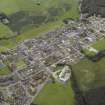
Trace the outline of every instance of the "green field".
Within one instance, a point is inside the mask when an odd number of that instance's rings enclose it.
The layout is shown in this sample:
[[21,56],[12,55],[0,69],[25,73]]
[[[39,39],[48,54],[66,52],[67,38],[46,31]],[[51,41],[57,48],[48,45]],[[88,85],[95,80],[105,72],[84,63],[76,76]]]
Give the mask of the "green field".
[[[95,43],[90,46],[95,49],[99,52],[105,50],[105,38],[104,38],[100,40],[95,42]],[[83,49],[83,53],[86,55],[92,57],[90,56],[95,56],[97,54],[95,52],[91,51],[88,50],[90,49]]]
[[[47,9],[51,7],[62,7],[62,5],[67,3],[68,4],[73,4],[71,5],[73,8],[71,11],[74,16],[75,12],[74,14],[75,10],[76,7],[77,9],[76,5],[77,7],[77,1],[75,0],[0,0],[0,12],[5,12],[3,13],[10,14],[15,13],[22,10],[25,11],[33,11],[37,12],[41,11],[46,12]],[[41,5],[36,5],[39,3]]]
[[81,61],[77,64],[73,66],[73,70],[75,74],[77,81],[81,89],[81,90],[86,91],[93,88],[99,87],[105,85],[105,58],[102,58],[101,60],[97,62],[93,62],[89,60],[83,60]]
[[10,28],[0,23],[0,38],[9,37],[14,35],[13,32],[9,29]]
[[10,71],[7,67],[3,67],[5,68],[0,69],[0,76],[8,75],[10,72]]
[[31,11],[35,9],[36,7],[36,5],[35,5],[37,1],[38,0],[0,0],[0,12],[5,12],[3,13],[10,14],[15,13],[22,10],[26,10]]
[[92,47],[98,50],[98,51],[102,51],[105,50],[105,38],[104,39],[97,41],[94,45],[93,43]]
[[71,83],[70,82],[66,84],[65,85],[57,83],[52,84],[52,83],[46,85],[44,88],[36,98],[33,103],[37,104],[38,105],[76,105],[73,103],[75,103],[74,99],[74,95],[73,91],[71,87]]

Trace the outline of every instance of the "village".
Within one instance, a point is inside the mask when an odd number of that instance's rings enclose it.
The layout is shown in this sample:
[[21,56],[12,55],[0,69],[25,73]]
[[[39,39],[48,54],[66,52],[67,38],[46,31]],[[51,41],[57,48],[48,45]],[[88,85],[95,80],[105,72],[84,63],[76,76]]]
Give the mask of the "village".
[[[103,28],[105,25],[105,18],[102,18],[93,16],[79,21],[77,21],[69,20],[68,24],[64,28],[58,29],[55,30],[45,34],[40,37],[33,39],[28,39],[21,43],[19,43],[15,49],[10,49],[6,52],[2,52],[0,55],[0,65],[7,65],[11,73],[6,76],[0,77],[0,86],[2,90],[2,92],[0,89],[0,100],[3,100],[0,104],[1,105],[10,105],[8,104],[15,105],[28,105],[32,102],[33,98],[37,96],[44,86],[46,84],[53,81],[53,80],[59,82],[63,84],[67,82],[70,78],[72,74],[71,75],[71,70],[70,65],[73,65],[77,63],[81,60],[84,59],[85,55],[81,52],[82,49],[91,47],[90,46],[90,45],[99,40],[103,39],[105,36],[105,28]],[[90,50],[95,51],[97,50],[91,48]]]

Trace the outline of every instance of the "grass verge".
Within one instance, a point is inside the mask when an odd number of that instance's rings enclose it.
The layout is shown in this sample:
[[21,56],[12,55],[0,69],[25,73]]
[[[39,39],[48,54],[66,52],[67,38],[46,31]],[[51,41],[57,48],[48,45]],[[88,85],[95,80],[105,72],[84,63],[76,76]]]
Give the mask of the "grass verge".
[[52,84],[52,83],[46,85],[44,88],[36,98],[36,99],[32,102],[37,104],[40,105],[76,105],[73,103],[75,103],[74,99],[74,95],[73,91],[71,87],[71,83],[70,82],[64,85],[57,83]]

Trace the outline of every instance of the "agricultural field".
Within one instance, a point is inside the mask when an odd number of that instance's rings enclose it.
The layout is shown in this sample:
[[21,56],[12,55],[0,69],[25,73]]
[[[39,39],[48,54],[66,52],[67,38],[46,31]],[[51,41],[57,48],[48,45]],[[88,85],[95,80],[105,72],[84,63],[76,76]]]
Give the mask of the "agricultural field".
[[75,98],[74,100],[74,95],[73,91],[71,87],[71,83],[70,82],[66,84],[65,85],[57,83],[52,83],[54,84],[51,83],[47,84],[41,92],[35,99],[33,102],[34,104],[43,105],[75,105],[75,100],[74,102]]
[[17,37],[5,40],[0,40],[0,52],[2,51],[6,51],[9,47],[9,49],[15,47],[16,45],[24,40],[31,38],[33,38],[42,34],[43,33],[47,32],[56,28],[61,27],[64,25],[63,22],[63,20],[67,18],[78,19],[79,17],[78,1],[76,0],[39,0],[0,0],[0,13],[5,13],[10,20],[10,23],[7,25],[0,24],[0,38],[5,37],[10,37],[14,35]]
[[102,58],[102,59],[96,62],[92,62],[92,61],[86,59],[81,61],[77,64],[72,67],[78,83],[80,87],[80,89],[84,91],[88,91],[90,89],[96,88],[98,87],[105,86],[105,81],[104,83],[105,79],[105,57]]

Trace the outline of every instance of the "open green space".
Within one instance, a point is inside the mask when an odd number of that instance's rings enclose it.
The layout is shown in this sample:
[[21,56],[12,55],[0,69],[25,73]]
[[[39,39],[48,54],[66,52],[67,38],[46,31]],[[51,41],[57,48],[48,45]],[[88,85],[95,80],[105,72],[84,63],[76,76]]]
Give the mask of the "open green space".
[[39,9],[36,4],[37,2],[37,0],[0,0],[0,12],[3,12],[9,15],[10,14],[15,13],[22,10],[24,11],[25,10],[31,11],[37,8]]
[[10,73],[10,69],[9,71],[8,67],[2,67],[4,68],[0,68],[0,76],[8,75]]
[[46,85],[44,88],[36,98],[35,98],[33,103],[39,105],[76,105],[73,103],[75,103],[74,99],[74,95],[73,91],[71,87],[71,83],[70,82],[66,84],[65,85],[57,83],[52,83],[54,84],[51,83]]
[[92,47],[99,51],[101,51],[105,50],[105,38],[102,39],[93,44]]
[[[95,42],[95,43],[90,46],[92,48],[98,51],[99,52],[104,51],[105,49],[105,38],[104,38],[100,40]],[[83,53],[86,55],[91,57],[96,55],[98,53],[93,52],[95,51],[90,51],[89,48],[87,49],[83,49]]]
[[15,35],[13,33],[9,28],[9,27],[0,23],[0,38],[5,38]]
[[92,62],[92,61],[86,59],[81,61],[77,64],[73,66],[72,67],[78,83],[80,87],[81,90],[86,91],[90,89],[98,87],[103,86],[105,85],[105,57],[100,60],[96,62]]
[[70,6],[70,7],[74,7],[73,8],[71,11],[74,16],[75,12],[74,14],[75,10],[73,10],[73,9],[78,7],[76,7],[77,5],[77,0],[61,0],[63,1],[59,0],[0,0],[0,12],[3,12],[7,14],[12,14],[22,10],[24,11],[28,10],[26,11],[33,11],[37,12],[41,11],[46,12],[47,9],[48,11],[48,8],[52,7],[56,7],[56,8],[58,7],[59,8],[63,6],[63,8],[64,6],[67,11],[69,8],[69,5],[66,4],[73,4],[71,5]]

